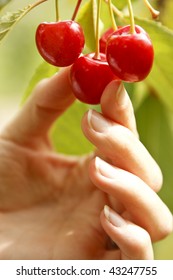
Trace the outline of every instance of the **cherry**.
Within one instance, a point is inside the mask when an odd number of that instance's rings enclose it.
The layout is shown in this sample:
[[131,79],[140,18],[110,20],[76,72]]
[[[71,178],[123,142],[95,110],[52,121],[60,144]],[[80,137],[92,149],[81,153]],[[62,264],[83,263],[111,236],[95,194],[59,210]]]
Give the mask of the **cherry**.
[[96,59],[94,54],[90,53],[77,59],[73,65],[72,65],[70,73],[70,80],[72,89],[76,98],[85,103],[90,104],[99,104],[102,93],[107,84],[116,78],[112,71],[111,70],[106,60],[106,55],[102,53],[100,53],[100,59]]
[[107,45],[107,60],[111,68],[115,75],[121,79],[127,82],[136,82],[145,79],[151,70],[154,58],[154,51],[152,43],[147,33],[139,26],[135,25],[135,33],[131,34],[130,31],[130,26],[128,25],[117,30],[109,37]]
[[100,48],[100,52],[102,53],[106,53],[106,47],[107,41],[109,37],[114,31],[114,29],[112,28],[110,28],[106,30],[102,35],[99,41]]
[[50,23],[44,22],[39,25],[36,31],[36,44],[39,52],[44,59],[49,63],[55,66],[63,67],[70,65],[78,58],[82,51],[85,43],[84,35],[83,31],[81,27],[78,23],[71,20],[65,20],[63,21],[54,22]]

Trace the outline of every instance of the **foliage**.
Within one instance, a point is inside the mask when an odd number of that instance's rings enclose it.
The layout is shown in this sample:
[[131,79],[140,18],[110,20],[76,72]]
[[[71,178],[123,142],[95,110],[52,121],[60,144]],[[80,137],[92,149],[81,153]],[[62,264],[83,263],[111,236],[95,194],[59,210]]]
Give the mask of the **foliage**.
[[8,33],[16,22],[18,21],[29,11],[30,7],[29,6],[25,8],[13,13],[7,13],[3,16],[1,17],[0,22],[0,40],[2,40],[7,33],[8,35]]
[[[160,19],[155,21],[151,19],[151,16],[143,16],[144,5],[142,1],[134,0],[133,4],[135,8],[135,22],[146,30],[150,36],[154,45],[155,53],[154,65],[152,71],[146,80],[140,83],[132,84],[125,84],[133,103],[136,115],[138,128],[141,140],[159,164],[163,172],[164,178],[164,186],[159,194],[173,212],[172,197],[172,184],[173,178],[172,174],[173,158],[173,83],[172,75],[173,47],[173,26],[172,22],[173,6],[173,0],[164,0],[164,5],[160,7],[161,13]],[[90,152],[93,148],[91,144],[82,136],[80,125],[81,119],[88,106],[77,101],[54,125],[51,132],[51,137],[56,150],[64,153],[75,154],[80,154]],[[95,32],[96,12],[97,0],[85,0],[78,14],[77,20],[83,27],[86,39],[86,46],[84,52],[95,51]],[[4,39],[6,34],[10,33],[13,26],[27,14],[32,11],[32,4],[24,8],[19,6],[16,12],[5,12],[0,19],[0,40]],[[22,99],[24,102],[31,92],[36,83],[43,78],[48,77],[55,73],[58,69],[49,65],[45,62],[41,62],[38,66],[36,70],[34,69],[33,74]],[[123,25],[129,22],[127,11],[127,0],[112,0],[113,4],[124,14],[121,18],[115,15],[116,22]],[[107,3],[102,0],[102,7],[100,23],[100,34],[111,25]],[[8,6],[12,1],[8,0],[0,1],[0,9],[5,8],[7,10]],[[153,1],[157,5],[162,1]],[[169,258],[173,258],[173,254],[169,254]],[[58,131],[62,131],[58,137],[57,136]],[[156,252],[160,252],[158,248],[156,245]],[[168,254],[164,253],[165,259]],[[164,249],[162,245],[162,253]],[[73,139],[70,142],[69,138]],[[161,253],[160,258],[163,258]]]
[[[18,22],[28,13],[36,6],[43,2],[47,1],[48,0],[43,0],[42,2],[41,0],[32,5],[27,5],[29,6],[25,7],[24,8],[12,13],[10,12],[8,12],[0,18],[0,42],[4,37],[4,36],[8,34],[8,33],[17,22]],[[9,1],[6,3],[5,1],[6,5]]]
[[12,0],[0,0],[0,11],[4,6],[5,8],[5,4],[6,5]]

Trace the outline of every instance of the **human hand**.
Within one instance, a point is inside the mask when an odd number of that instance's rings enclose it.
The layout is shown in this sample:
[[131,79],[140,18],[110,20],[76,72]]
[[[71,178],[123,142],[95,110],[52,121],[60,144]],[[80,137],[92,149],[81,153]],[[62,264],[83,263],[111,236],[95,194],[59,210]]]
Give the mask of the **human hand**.
[[[53,77],[43,81],[37,86],[30,98],[17,115],[1,132],[0,137],[0,222],[0,259],[121,259],[125,258],[132,259],[146,259],[153,258],[151,240],[159,240],[168,234],[172,229],[172,216],[167,208],[152,189],[156,190],[160,187],[162,178],[158,167],[136,136],[135,122],[130,102],[125,106],[116,105],[116,85],[112,83],[106,88],[101,102],[103,114],[109,119],[108,126],[103,132],[97,132],[93,130],[93,113],[86,114],[83,120],[83,130],[88,139],[95,144],[102,159],[95,158],[95,154],[81,157],[72,157],[55,154],[49,141],[48,134],[49,129],[53,122],[74,100],[68,81],[68,68]],[[105,215],[102,210],[105,204],[109,204],[117,213],[116,217],[121,225],[115,227],[107,220],[106,215],[112,221],[110,213],[106,207]],[[109,237],[115,241],[120,249],[109,250]],[[97,114],[97,123],[100,123],[100,115]],[[107,179],[110,175],[110,168],[113,178]],[[127,99],[126,93],[122,98]]]
[[[96,112],[90,112],[84,117],[83,124],[83,129],[86,136],[97,148],[99,154],[103,159],[97,158],[93,159],[90,164],[89,175],[92,181],[97,187],[108,195],[108,203],[111,207],[105,207],[101,214],[101,222],[103,227],[112,240],[117,244],[120,250],[116,251],[120,259],[152,259],[153,255],[152,242],[160,240],[167,236],[172,231],[173,225],[172,215],[156,193],[159,191],[162,185],[162,174],[159,167],[139,140],[132,104],[122,84],[118,84],[114,80],[105,90],[102,96],[101,103],[102,115]],[[111,252],[108,257],[115,257],[114,252]]]

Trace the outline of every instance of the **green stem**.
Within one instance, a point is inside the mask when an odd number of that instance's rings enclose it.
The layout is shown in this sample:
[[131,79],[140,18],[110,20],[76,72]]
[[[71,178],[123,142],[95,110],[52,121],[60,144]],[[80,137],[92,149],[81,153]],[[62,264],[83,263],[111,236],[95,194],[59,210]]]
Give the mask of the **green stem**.
[[[111,5],[112,9],[114,14],[119,17],[123,18],[123,14],[117,7],[112,4]],[[104,0],[108,5],[109,0]]]
[[31,10],[42,3],[47,1],[49,0],[40,0],[35,3],[30,5],[30,9],[28,10]]
[[94,59],[100,59],[100,48],[99,44],[100,34],[99,29],[100,25],[99,24],[100,18],[101,4],[101,0],[98,0],[97,7],[97,11],[96,26],[96,48],[95,52]]
[[114,30],[117,30],[118,29],[115,21],[113,10],[112,5],[112,1],[110,0],[108,0],[109,10],[111,18],[112,26]]
[[75,8],[73,15],[71,19],[72,20],[74,21],[76,17],[81,4],[82,0],[78,0],[78,1]]
[[33,9],[44,2],[48,1],[49,0],[40,0],[34,3],[29,5],[28,8],[25,12],[26,13],[23,13],[21,17],[20,16],[16,22],[23,18],[23,17]]
[[130,29],[130,33],[133,34],[135,33],[135,26],[134,17],[132,5],[131,0],[127,0],[128,4],[128,7],[130,19],[130,24],[131,28]]
[[56,16],[56,21],[58,22],[60,20],[59,13],[59,5],[58,0],[55,0],[55,4]]

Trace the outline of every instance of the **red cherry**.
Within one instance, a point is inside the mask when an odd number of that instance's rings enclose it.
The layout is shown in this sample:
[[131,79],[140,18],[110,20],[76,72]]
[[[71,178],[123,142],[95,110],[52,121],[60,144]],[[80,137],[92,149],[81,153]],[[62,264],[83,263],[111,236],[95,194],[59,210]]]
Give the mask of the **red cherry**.
[[73,65],[72,65],[70,73],[70,80],[72,89],[76,98],[85,103],[90,104],[99,104],[102,93],[107,84],[116,78],[112,71],[111,70],[106,60],[106,55],[101,53],[100,55],[100,59],[95,59],[93,53],[90,53],[77,59]]
[[151,70],[154,58],[154,51],[152,43],[147,33],[139,26],[135,26],[135,33],[133,34],[130,33],[130,26],[126,26],[119,29],[112,34],[109,38],[107,45],[107,60],[112,70],[116,76],[123,80],[127,82],[136,82],[145,79]]
[[81,27],[78,23],[71,20],[66,20],[64,21],[55,22],[49,23],[41,23],[38,27],[36,31],[36,44],[39,52],[44,59],[49,63],[56,66],[62,67],[70,65],[78,58],[82,51],[85,43],[84,35],[83,31]]
[[99,41],[100,48],[100,52],[102,53],[106,53],[106,47],[107,41],[110,35],[113,35],[111,34],[115,31],[114,30],[113,28],[110,28],[106,30],[102,35]]

